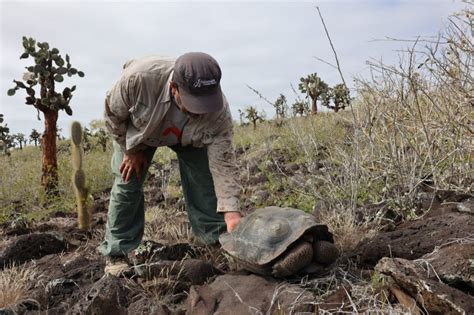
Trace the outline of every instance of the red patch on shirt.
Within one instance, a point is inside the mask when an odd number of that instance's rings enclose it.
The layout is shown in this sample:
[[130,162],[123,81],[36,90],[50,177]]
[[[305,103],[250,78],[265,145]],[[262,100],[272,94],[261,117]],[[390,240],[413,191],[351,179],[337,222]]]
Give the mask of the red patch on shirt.
[[171,133],[173,134],[180,140],[182,135],[182,131],[180,130],[176,127],[168,127],[170,128],[166,128],[163,132],[162,135],[166,137],[167,136]]

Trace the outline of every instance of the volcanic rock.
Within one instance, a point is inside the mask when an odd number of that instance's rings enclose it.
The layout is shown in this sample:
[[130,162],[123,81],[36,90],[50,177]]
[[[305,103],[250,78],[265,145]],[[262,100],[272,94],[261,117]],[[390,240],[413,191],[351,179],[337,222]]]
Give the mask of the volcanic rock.
[[474,221],[472,215],[463,213],[456,212],[434,217],[425,218],[412,222],[408,222],[400,225],[393,231],[381,233],[369,240],[360,243],[348,256],[356,259],[361,265],[368,266],[373,266],[383,257],[398,257],[408,259],[416,259],[434,250],[436,246],[440,246],[445,243],[450,239],[461,239],[469,236],[474,230]]
[[399,287],[416,301],[420,309],[424,309],[430,314],[474,314],[474,297],[452,287],[437,280],[431,279],[426,271],[415,262],[399,258],[390,258],[386,257],[381,259],[375,268],[376,271],[391,278]]
[[216,278],[211,284],[191,287],[187,303],[187,314],[199,315],[204,314],[252,314],[257,313],[272,314],[276,313],[287,314],[301,312],[313,312],[313,306],[311,302],[314,300],[311,293],[305,291],[298,286],[284,283],[279,283],[272,279],[268,279],[254,275],[223,275]]
[[50,254],[59,253],[67,249],[69,245],[61,236],[50,233],[35,233],[33,234],[27,234],[14,237],[10,239],[1,251],[0,256],[0,269],[4,269],[6,265],[12,264],[19,265],[33,259],[37,259]]

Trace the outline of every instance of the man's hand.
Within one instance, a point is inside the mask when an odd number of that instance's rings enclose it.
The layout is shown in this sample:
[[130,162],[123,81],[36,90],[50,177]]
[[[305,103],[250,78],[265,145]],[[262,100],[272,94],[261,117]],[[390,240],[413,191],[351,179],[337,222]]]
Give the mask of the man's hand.
[[148,166],[148,162],[145,155],[143,151],[139,151],[132,153],[124,153],[123,161],[120,166],[120,172],[124,181],[127,182],[129,181],[134,171],[135,171],[138,182],[141,178],[141,174],[142,170]]
[[241,218],[241,214],[238,212],[225,212],[224,215],[224,219],[227,226],[227,232],[229,232],[229,233],[236,228],[236,227],[239,223]]

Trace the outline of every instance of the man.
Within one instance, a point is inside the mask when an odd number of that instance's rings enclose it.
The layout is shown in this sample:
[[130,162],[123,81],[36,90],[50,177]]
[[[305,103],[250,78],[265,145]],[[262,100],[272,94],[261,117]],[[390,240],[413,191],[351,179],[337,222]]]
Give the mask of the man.
[[107,257],[105,272],[116,275],[128,270],[127,254],[141,244],[144,228],[144,205],[143,184],[148,167],[158,146],[167,146],[177,153],[186,207],[193,233],[205,244],[216,243],[220,233],[234,229],[240,220],[239,201],[240,186],[236,183],[237,171],[232,144],[233,127],[229,106],[220,88],[221,70],[215,59],[205,53],[193,52],[182,55],[177,59],[154,56],[133,60],[126,63],[122,75],[107,94],[105,102],[105,120],[107,128],[114,139],[114,151],[111,164],[115,179],[111,192],[105,238],[98,250]]

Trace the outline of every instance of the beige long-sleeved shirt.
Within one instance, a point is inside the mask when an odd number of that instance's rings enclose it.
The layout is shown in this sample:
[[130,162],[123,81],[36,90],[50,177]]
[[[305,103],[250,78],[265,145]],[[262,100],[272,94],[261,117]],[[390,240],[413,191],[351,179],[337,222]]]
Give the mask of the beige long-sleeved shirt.
[[[107,128],[113,137],[120,145],[125,152],[133,152],[144,148],[145,143],[151,143],[171,105],[170,84],[175,58],[156,56],[150,56],[143,58],[131,60],[124,65],[124,70],[119,79],[106,94],[104,118]],[[182,131],[181,142],[183,146],[191,145],[195,147],[207,147],[209,166],[213,179],[218,202],[216,211],[221,212],[239,211],[239,198],[241,187],[237,182],[238,172],[236,164],[235,155],[232,145],[233,129],[232,119],[228,103],[224,96],[224,106],[221,111],[202,115],[196,118],[190,117]]]

